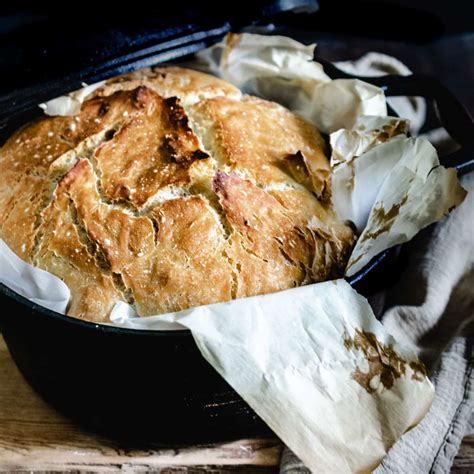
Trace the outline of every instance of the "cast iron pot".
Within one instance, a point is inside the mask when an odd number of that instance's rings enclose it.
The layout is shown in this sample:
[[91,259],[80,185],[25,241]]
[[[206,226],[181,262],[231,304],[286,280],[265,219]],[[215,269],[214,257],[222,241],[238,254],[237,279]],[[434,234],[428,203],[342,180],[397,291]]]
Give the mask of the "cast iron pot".
[[[0,329],[13,358],[25,378],[44,399],[84,426],[111,436],[139,442],[170,443],[205,442],[249,436],[270,434],[269,429],[240,397],[202,357],[189,331],[149,331],[124,329],[94,324],[61,315],[30,302],[5,286],[0,284]],[[387,95],[419,95],[436,99],[442,122],[449,125],[449,131],[463,147],[462,152],[448,159],[444,162],[465,172],[473,168],[472,151],[473,130],[472,121],[464,109],[445,88],[432,79],[416,76],[403,77],[387,76],[383,78],[363,79],[384,87]],[[367,296],[390,284],[397,277],[396,251],[390,250],[383,253],[349,281],[358,291]],[[327,63],[326,70],[333,77],[350,77]]]
[[[68,416],[88,428],[110,436],[144,442],[176,443],[203,442],[269,433],[268,428],[201,355],[189,331],[150,331],[125,329],[95,324],[61,315],[29,301],[5,286],[0,284],[1,327],[5,341],[15,362],[26,379],[43,398]],[[394,252],[387,252],[361,280],[365,286],[379,274],[389,270],[395,256]]]

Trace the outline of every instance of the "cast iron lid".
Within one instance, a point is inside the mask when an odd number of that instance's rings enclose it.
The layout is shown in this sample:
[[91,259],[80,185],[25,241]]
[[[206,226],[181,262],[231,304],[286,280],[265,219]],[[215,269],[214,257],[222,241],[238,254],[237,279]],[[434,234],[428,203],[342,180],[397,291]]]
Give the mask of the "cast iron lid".
[[291,11],[310,11],[315,8],[316,0],[255,0],[244,8],[224,8],[219,3],[206,1],[197,3],[187,0],[178,2],[147,2],[143,4],[126,4],[112,8],[108,5],[92,5],[81,2],[59,5],[47,12],[41,7],[24,7],[17,10],[14,6],[2,7],[0,14],[0,117],[20,112],[41,102],[77,89],[84,83],[92,83],[125,72],[190,54],[219,40],[231,29],[238,30],[257,21],[270,21],[275,14]]

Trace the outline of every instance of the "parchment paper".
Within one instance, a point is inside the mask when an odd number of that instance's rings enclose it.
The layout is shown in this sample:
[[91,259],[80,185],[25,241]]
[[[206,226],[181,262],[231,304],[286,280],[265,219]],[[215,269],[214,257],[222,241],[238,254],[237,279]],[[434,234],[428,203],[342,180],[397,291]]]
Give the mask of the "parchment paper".
[[74,115],[78,113],[83,102],[92,92],[103,85],[106,81],[101,81],[90,85],[83,83],[83,88],[77,91],[72,92],[66,96],[62,96],[51,100],[45,103],[39,104],[39,107],[43,109],[44,113],[51,116],[67,116]]

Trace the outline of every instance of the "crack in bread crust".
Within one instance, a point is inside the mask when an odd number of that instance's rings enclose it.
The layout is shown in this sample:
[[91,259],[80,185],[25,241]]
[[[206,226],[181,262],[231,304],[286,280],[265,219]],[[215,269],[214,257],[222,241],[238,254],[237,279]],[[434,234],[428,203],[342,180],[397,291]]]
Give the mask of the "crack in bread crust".
[[329,166],[322,139],[314,127],[277,104],[242,95],[237,89],[221,80],[197,72],[175,68],[155,68],[111,79],[84,103],[78,116],[46,118],[28,125],[12,136],[0,151],[0,170],[9,188],[0,192],[0,235],[17,254],[65,280],[73,294],[68,314],[95,321],[106,321],[115,302],[122,300],[134,305],[141,316],[180,310],[189,307],[275,291],[339,276],[354,239],[353,232],[335,218],[329,199]]

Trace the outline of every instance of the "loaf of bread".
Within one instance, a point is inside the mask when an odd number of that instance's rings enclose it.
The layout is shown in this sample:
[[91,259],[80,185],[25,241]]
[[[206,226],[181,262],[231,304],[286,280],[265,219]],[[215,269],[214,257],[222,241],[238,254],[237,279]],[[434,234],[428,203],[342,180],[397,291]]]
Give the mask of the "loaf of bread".
[[86,99],[78,115],[40,118],[17,131],[0,149],[0,236],[21,258],[62,278],[72,292],[68,315],[96,322],[106,322],[114,305],[121,300],[133,304],[142,317],[253,295],[262,294],[341,276],[354,239],[353,230],[338,220],[331,208],[329,166],[322,137],[314,127],[280,105],[244,95],[233,86],[217,78],[196,71],[171,67],[156,67],[111,79]]

